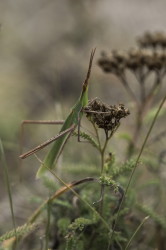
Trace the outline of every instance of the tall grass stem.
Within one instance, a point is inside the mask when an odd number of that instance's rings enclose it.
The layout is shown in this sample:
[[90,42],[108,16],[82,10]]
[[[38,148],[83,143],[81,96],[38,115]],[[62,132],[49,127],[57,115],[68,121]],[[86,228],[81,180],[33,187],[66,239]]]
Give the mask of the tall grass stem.
[[157,111],[151,124],[147,134],[144,140],[141,148],[136,160],[135,165],[133,169],[129,178],[129,180],[126,188],[121,202],[117,213],[117,217],[116,221],[112,230],[113,230],[110,238],[110,242],[108,246],[108,250],[110,247],[112,238],[113,238],[114,233],[119,217],[121,208],[127,193],[130,185],[131,183],[132,178],[138,165],[138,163],[142,154],[149,137],[151,133],[155,123],[162,108],[166,100],[166,95],[165,95],[160,104]]
[[0,140],[0,155],[1,157],[2,167],[4,175],[5,182],[7,190],[7,192],[9,200],[10,208],[12,219],[12,221],[14,229],[16,241],[15,246],[15,250],[17,246],[17,236],[16,225],[14,213],[13,204],[11,189],[10,183],[8,170],[5,156],[3,145],[1,139]]
[[146,216],[139,225],[136,229],[135,231],[128,242],[124,250],[127,250],[129,247],[133,239],[143,225],[146,221],[148,218],[149,220],[149,216]]

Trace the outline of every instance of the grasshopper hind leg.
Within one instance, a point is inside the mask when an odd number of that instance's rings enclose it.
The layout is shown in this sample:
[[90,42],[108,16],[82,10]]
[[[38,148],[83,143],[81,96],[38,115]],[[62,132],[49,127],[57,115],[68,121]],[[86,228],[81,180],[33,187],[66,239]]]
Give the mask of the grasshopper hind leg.
[[[23,120],[21,123],[20,133],[19,146],[19,150],[20,148],[19,152],[21,156],[23,153],[24,136],[25,130],[25,126],[28,125],[60,125],[64,123],[64,121],[62,120],[57,120],[59,121],[53,120]],[[21,174],[22,166],[22,160],[20,157],[19,160],[20,158],[19,163],[19,178],[20,182],[22,178],[22,172]]]

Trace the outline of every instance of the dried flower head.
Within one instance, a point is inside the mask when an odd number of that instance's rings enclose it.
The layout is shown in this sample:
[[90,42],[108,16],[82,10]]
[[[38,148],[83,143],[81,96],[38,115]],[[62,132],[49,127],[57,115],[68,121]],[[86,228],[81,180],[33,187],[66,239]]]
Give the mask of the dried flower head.
[[100,59],[98,61],[98,65],[102,68],[104,72],[109,73],[113,73],[117,75],[121,74],[124,70],[125,68],[126,58],[126,54],[123,52],[121,52],[114,50],[110,53],[109,57],[105,54],[107,53],[102,53],[102,55]]
[[165,69],[166,62],[166,58],[165,54],[161,53],[158,52],[154,53],[150,51],[138,50],[129,50],[128,53],[128,59],[126,63],[126,67],[129,69],[134,71],[139,70],[146,67],[148,71],[149,70],[162,70],[164,67]]
[[147,32],[142,35],[144,36],[142,36],[137,39],[138,45],[142,48],[151,48],[155,49],[155,48],[159,47],[163,49],[166,48],[166,34],[165,34],[162,32],[156,32],[150,33],[152,32]]
[[[157,88],[162,82],[166,74],[166,34],[160,32],[152,33],[148,32],[138,39],[139,48],[138,46],[136,49],[130,49],[127,51],[123,52],[115,50],[112,50],[110,54],[102,53],[101,57],[99,58],[98,63],[99,67],[106,73],[110,73],[115,75],[120,81],[134,102],[139,106],[139,102],[143,102],[148,103],[152,98]],[[128,70],[134,76],[139,84],[139,95],[133,91],[128,80]],[[148,80],[151,75],[154,79],[153,86],[144,86],[149,82]]]
[[100,99],[96,98],[92,100],[88,102],[88,104],[84,109],[84,111],[89,119],[99,127],[105,130],[106,134],[108,134],[108,131],[113,132],[117,129],[120,124],[120,119],[125,117],[130,114],[129,110],[125,108],[126,107],[122,104],[116,105],[118,106],[112,105],[108,105],[102,102]]
[[109,57],[104,54],[102,56],[99,60],[98,63],[104,72],[111,73],[115,74],[117,76],[121,76],[124,72],[126,69],[130,70],[134,72],[138,72],[142,75],[142,70],[146,68],[147,70],[152,71],[160,71],[158,70],[165,71],[166,69],[166,55],[163,51],[157,52],[147,51],[139,49],[131,49],[126,52],[122,52],[114,51],[111,52],[111,56]]

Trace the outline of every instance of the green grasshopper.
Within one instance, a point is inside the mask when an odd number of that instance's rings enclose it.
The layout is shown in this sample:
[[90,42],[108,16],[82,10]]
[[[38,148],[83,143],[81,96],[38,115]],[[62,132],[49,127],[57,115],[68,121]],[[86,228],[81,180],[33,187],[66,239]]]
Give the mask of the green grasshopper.
[[33,154],[43,148],[49,144],[54,141],[53,145],[51,149],[46,156],[37,173],[37,178],[41,178],[48,170],[46,168],[53,169],[55,165],[54,164],[58,159],[59,156],[62,151],[65,144],[72,133],[75,129],[76,129],[77,125],[79,130],[80,120],[83,114],[83,109],[88,103],[88,92],[89,80],[92,66],[93,58],[95,53],[95,49],[93,49],[91,53],[90,58],[89,65],[87,73],[86,78],[82,86],[82,89],[81,94],[78,100],[74,106],[73,107],[70,113],[64,122],[62,127],[58,135],[53,137],[47,141],[33,149],[19,156],[21,157],[19,158],[23,159]]

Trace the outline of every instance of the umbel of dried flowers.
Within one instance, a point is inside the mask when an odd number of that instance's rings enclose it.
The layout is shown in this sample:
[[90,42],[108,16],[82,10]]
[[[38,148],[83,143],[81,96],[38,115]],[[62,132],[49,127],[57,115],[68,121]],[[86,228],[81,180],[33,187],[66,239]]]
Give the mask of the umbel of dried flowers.
[[126,107],[122,104],[117,105],[108,105],[102,102],[100,99],[96,98],[90,101],[89,101],[88,105],[84,108],[84,112],[85,112],[88,119],[92,122],[97,125],[98,128],[101,128],[105,130],[105,131],[107,135],[109,131],[112,133],[119,127],[120,123],[120,119],[125,117],[130,114],[129,110],[125,108]]
[[166,34],[163,32],[147,32],[145,33],[137,39],[138,45],[142,48],[151,48],[155,49],[158,48],[165,49],[166,47]]
[[154,53],[149,51],[145,51],[138,49],[134,50],[130,50],[125,53],[126,52],[115,51],[115,50],[110,53],[110,56],[105,55],[107,54],[102,54],[101,58],[98,60],[98,64],[102,69],[104,72],[108,73],[112,73],[118,76],[122,75],[125,71],[126,70],[130,70],[136,72],[141,72],[146,69],[148,71],[156,71],[157,69],[157,72],[166,70],[166,57],[165,53],[161,52],[158,52]]

